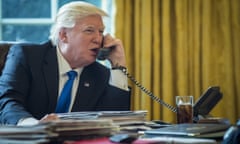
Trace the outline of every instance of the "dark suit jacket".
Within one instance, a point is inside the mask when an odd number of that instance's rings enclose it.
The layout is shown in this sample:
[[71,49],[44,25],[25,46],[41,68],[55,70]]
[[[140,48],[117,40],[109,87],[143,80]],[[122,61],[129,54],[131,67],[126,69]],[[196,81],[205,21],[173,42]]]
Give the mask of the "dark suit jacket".
[[[58,65],[56,51],[56,47],[52,46],[51,41],[40,45],[33,44],[21,45],[15,45],[10,49],[4,69],[0,79],[0,123],[9,124],[16,124],[19,119],[32,116],[38,119],[42,118],[45,114],[54,113],[57,102],[59,78]],[[110,70],[97,62],[94,63],[84,68],[84,69],[81,75],[75,101],[73,105],[72,111],[93,111],[112,110],[110,111],[119,110],[130,110],[130,92],[109,85]]]

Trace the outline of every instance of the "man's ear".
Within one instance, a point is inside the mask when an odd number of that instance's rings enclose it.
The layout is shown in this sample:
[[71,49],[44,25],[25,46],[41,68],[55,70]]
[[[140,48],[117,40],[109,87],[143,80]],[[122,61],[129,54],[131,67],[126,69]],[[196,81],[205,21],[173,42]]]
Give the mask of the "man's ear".
[[61,28],[59,32],[59,40],[64,43],[68,42],[67,41],[67,37],[66,28]]

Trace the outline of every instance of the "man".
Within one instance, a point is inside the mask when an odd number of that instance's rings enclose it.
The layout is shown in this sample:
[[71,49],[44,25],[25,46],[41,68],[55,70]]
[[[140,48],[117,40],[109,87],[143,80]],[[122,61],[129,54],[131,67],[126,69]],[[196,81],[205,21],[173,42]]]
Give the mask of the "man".
[[[74,70],[77,76],[73,79],[73,88],[71,88],[71,97],[67,112],[83,111],[122,110],[129,110],[130,100],[130,91],[127,85],[127,78],[120,69],[125,67],[126,64],[123,45],[120,40],[114,38],[109,35],[103,36],[104,26],[102,19],[103,16],[108,16],[105,12],[90,4],[78,1],[69,3],[60,8],[51,30],[50,41],[43,44],[29,44],[15,45],[10,49],[4,69],[0,79],[0,124],[25,125],[35,124],[42,122],[59,119],[56,113],[56,108],[59,103],[61,92],[67,79],[67,71]],[[111,70],[96,62],[96,58],[102,45],[108,48],[113,47],[108,58],[114,69]]]

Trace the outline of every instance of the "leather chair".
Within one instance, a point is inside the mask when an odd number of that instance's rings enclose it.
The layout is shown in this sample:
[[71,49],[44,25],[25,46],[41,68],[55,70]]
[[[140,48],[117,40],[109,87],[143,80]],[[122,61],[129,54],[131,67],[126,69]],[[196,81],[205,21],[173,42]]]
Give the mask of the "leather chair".
[[14,42],[6,42],[2,41],[4,42],[0,42],[0,76],[2,74],[2,70],[4,66],[6,59],[9,49]]

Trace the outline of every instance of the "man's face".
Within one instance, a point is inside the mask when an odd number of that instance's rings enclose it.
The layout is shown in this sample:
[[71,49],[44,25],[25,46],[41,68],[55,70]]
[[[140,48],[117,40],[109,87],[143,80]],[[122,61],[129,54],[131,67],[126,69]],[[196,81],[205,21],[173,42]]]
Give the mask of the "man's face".
[[72,68],[76,68],[88,65],[95,61],[98,53],[98,51],[101,46],[103,35],[104,27],[101,16],[97,15],[91,15],[83,18],[82,18],[76,22],[76,25],[72,28],[68,28],[64,29],[65,37],[66,37],[64,41],[64,48],[61,48],[61,53],[62,51],[63,55],[67,60]]

